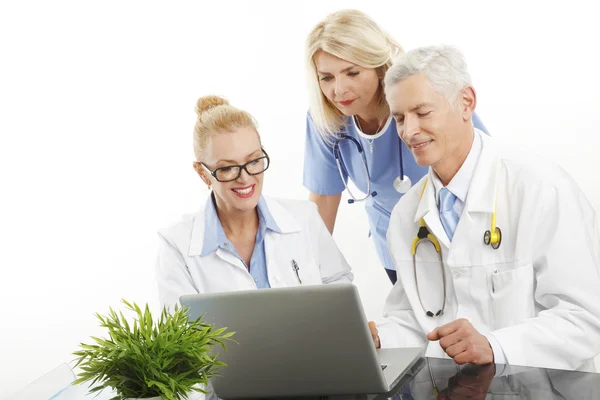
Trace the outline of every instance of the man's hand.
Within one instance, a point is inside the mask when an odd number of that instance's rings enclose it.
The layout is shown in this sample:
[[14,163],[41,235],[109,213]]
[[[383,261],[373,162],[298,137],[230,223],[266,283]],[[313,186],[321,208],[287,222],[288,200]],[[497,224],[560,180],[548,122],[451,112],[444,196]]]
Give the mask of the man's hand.
[[379,349],[381,344],[380,345],[380,340],[378,334],[378,330],[374,321],[369,321],[368,324],[372,337],[374,344],[377,349]]
[[449,357],[450,356],[458,364],[463,364],[468,363],[480,365],[494,363],[494,358],[493,351],[486,337],[479,333],[467,319],[459,319],[450,323],[435,329],[426,336],[431,341],[439,341],[440,345]]

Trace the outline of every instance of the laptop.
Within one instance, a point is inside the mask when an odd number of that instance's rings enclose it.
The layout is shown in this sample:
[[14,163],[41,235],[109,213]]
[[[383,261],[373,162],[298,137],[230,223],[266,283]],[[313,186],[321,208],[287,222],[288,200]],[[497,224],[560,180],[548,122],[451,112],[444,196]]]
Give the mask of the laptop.
[[425,348],[375,349],[357,289],[353,284],[333,284],[205,294],[185,295],[180,298],[181,306],[189,307],[188,314],[193,320],[204,314],[204,322],[236,332],[232,339],[239,343],[227,342],[227,351],[217,347],[219,359],[228,366],[219,370],[220,376],[211,378],[211,384],[216,394],[223,399],[274,398],[308,396],[373,395],[389,393],[399,381],[423,356]]

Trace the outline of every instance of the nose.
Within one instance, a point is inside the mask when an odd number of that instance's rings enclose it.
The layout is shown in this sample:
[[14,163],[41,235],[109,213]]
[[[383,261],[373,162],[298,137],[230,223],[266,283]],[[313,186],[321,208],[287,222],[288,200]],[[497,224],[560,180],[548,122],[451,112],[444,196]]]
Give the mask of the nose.
[[343,96],[347,91],[347,84],[346,80],[342,77],[336,77],[335,82],[334,90],[336,96]]
[[420,124],[418,116],[406,115],[405,117],[403,131],[401,138],[405,141],[410,139],[411,137],[416,135],[420,133]]
[[245,168],[241,168],[240,174],[236,180],[237,182],[242,183],[249,181],[253,176],[249,174],[247,170]]

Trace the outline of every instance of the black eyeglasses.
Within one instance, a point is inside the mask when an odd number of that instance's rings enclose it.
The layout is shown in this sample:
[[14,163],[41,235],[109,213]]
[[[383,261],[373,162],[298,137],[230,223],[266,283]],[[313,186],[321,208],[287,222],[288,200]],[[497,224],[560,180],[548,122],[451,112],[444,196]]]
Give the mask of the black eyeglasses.
[[228,182],[236,180],[241,176],[242,168],[250,175],[259,175],[269,168],[270,161],[269,156],[263,148],[264,156],[252,160],[242,165],[233,165],[217,168],[212,170],[202,162],[199,163],[218,181],[221,182]]

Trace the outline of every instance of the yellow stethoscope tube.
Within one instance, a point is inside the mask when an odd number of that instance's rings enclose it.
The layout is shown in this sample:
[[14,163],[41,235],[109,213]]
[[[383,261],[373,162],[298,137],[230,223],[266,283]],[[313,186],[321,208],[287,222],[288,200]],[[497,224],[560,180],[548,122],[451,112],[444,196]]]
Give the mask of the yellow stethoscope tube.
[[[442,252],[440,244],[438,240],[429,230],[425,223],[424,218],[420,218],[420,226],[417,235],[413,240],[411,248],[413,261],[413,269],[416,289],[419,300],[424,310],[426,310],[426,315],[432,318],[438,316],[443,315],[446,303],[446,277],[444,272]],[[428,242],[433,245],[439,257],[441,271],[443,282],[443,303],[441,308],[435,313],[425,308],[420,294],[417,273],[416,262],[417,248],[424,242]],[[498,249],[501,243],[502,237],[500,228],[496,227],[496,201],[491,219],[491,229],[484,232],[484,243],[491,246],[494,249]],[[429,179],[426,178],[420,194],[421,201]]]

